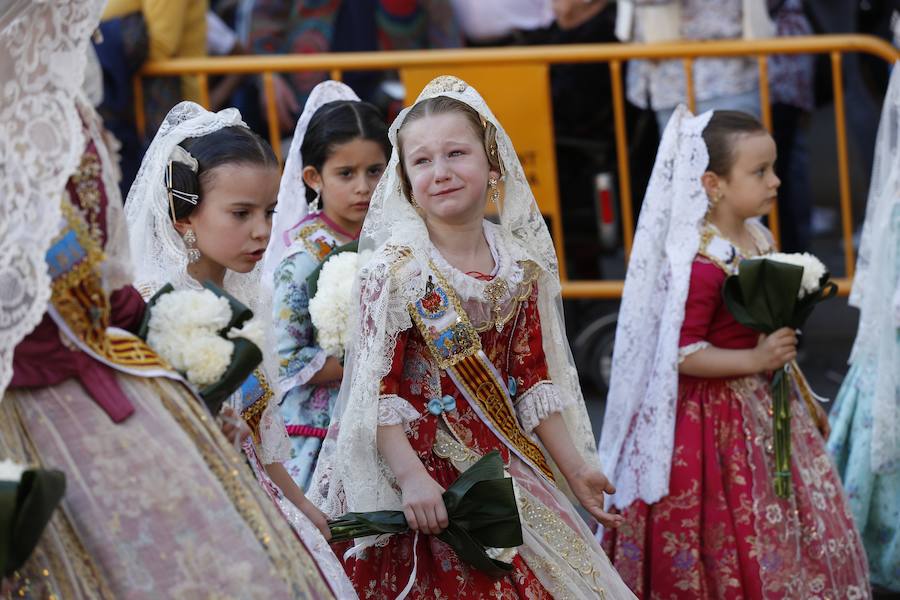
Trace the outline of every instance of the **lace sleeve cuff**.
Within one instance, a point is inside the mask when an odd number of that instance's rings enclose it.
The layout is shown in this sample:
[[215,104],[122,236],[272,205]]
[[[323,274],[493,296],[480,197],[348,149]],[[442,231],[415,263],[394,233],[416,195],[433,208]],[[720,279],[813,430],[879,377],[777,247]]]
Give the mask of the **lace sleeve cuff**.
[[301,370],[287,377],[280,378],[279,387],[286,392],[299,386],[306,385],[311,378],[323,368],[328,356],[324,350],[319,349],[316,353]]
[[680,364],[690,355],[696,352],[711,346],[707,341],[699,341],[679,348],[678,353],[678,364]]
[[560,395],[557,388],[549,381],[541,381],[522,394],[516,404],[516,409],[521,425],[526,432],[530,433],[545,419],[552,414],[560,412],[571,402],[566,402]]
[[396,425],[403,424],[406,428],[408,423],[421,417],[420,413],[406,400],[397,395],[389,395],[379,396],[378,425],[383,426]]

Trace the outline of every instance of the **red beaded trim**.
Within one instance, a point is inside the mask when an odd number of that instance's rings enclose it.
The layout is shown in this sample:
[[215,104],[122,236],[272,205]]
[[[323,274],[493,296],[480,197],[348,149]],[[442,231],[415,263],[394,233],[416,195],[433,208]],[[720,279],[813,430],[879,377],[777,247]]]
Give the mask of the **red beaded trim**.
[[305,425],[286,425],[286,429],[289,436],[294,437],[314,437],[324,439],[327,434],[327,428],[322,428]]

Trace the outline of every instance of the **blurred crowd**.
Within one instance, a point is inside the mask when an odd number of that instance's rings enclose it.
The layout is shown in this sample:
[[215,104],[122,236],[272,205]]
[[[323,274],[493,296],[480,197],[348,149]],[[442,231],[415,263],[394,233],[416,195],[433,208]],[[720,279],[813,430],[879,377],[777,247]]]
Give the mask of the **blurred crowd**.
[[[102,41],[94,44],[104,73],[104,97],[100,114],[122,143],[122,193],[130,187],[147,144],[167,111],[181,98],[199,100],[200,90],[196,77],[143,79],[143,95],[147,126],[142,138],[135,127],[133,77],[145,61],[213,55],[318,53],[553,44],[742,39],[834,33],[871,33],[900,45],[900,0],[538,0],[109,0],[101,25]],[[579,277],[600,277],[594,201],[597,174],[616,172],[609,68],[605,64],[553,65],[551,83],[559,187],[571,269]],[[834,215],[814,213],[809,180],[809,121],[812,112],[833,102],[828,56],[784,55],[769,59],[773,130],[779,151],[781,237],[785,251],[806,251],[813,233],[833,226]],[[630,61],[626,74],[627,115],[633,196],[637,205],[645,189],[660,131],[677,104],[685,99],[684,71],[680,61]],[[693,75],[698,111],[730,107],[760,115],[758,67],[755,58],[708,58],[695,61]],[[859,145],[862,167],[868,174],[880,101],[887,83],[887,64],[850,54],[843,63],[848,125]],[[237,107],[250,127],[266,136],[268,132],[261,77],[251,75],[210,78],[210,108]],[[330,76],[326,71],[276,74],[274,84],[279,131],[289,136],[312,87]],[[406,96],[396,72],[347,71],[343,78],[361,97],[379,107],[390,123]]]

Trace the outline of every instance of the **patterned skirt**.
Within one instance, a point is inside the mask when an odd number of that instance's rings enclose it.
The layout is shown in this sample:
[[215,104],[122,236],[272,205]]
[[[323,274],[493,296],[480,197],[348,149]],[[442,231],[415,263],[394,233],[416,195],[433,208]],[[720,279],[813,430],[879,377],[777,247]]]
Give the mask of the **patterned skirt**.
[[820,435],[803,402],[793,395],[791,428],[792,494],[787,500],[775,496],[772,409],[768,380],[760,375],[733,379],[706,379],[684,378],[680,381],[669,489],[669,495],[652,505],[638,501],[623,511],[624,526],[605,535],[603,544],[621,576],[640,598],[694,599],[869,598],[867,562],[839,480]]
[[9,597],[82,599],[86,598],[145,599],[170,598],[201,598],[224,595],[241,598],[333,598],[316,565],[269,499],[265,496],[241,458],[219,432],[215,422],[180,385],[163,379],[145,379],[119,374],[118,382],[135,407],[135,414],[116,425],[75,380],[70,380],[48,388],[8,391],[0,404],[0,458],[64,471],[66,478],[66,494],[29,561],[10,579]]
[[860,360],[853,364],[842,385],[831,414],[832,432],[828,442],[828,448],[834,458],[846,489],[850,508],[861,533],[870,566],[872,583],[900,593],[900,468],[877,474],[873,473],[871,461],[871,443],[873,432],[872,406],[874,401],[874,365],[872,360]]

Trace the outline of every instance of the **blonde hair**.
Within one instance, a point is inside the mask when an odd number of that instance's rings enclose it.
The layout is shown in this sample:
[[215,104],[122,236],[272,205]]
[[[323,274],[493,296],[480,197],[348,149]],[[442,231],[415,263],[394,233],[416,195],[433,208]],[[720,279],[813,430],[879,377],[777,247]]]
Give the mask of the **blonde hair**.
[[402,189],[409,201],[412,197],[411,186],[404,166],[402,133],[404,127],[413,122],[427,116],[455,113],[463,116],[477,137],[483,140],[484,151],[488,161],[490,169],[503,173],[503,168],[499,156],[496,140],[497,130],[493,124],[483,119],[481,115],[473,108],[461,101],[445,96],[437,96],[422,101],[416,104],[410,109],[398,131],[397,144],[399,159],[397,168],[399,172]]

